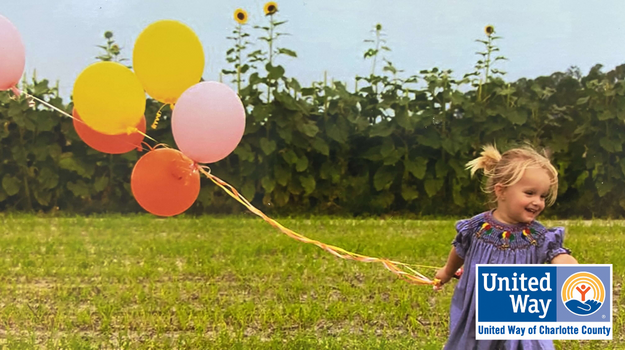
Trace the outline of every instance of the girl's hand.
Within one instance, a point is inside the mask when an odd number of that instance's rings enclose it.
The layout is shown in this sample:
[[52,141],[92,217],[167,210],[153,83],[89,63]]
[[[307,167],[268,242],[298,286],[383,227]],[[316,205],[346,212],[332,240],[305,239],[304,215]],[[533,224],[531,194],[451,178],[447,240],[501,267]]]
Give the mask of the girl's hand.
[[446,268],[439,269],[436,274],[435,276],[435,280],[438,284],[434,286],[435,291],[436,290],[440,290],[442,289],[442,285],[446,283],[453,278],[459,279],[461,276],[463,272],[463,268],[462,267],[457,270],[455,274],[451,275],[450,275],[446,272]]
[[443,285],[447,283],[454,276],[452,275],[451,275],[446,272],[446,268],[442,268],[437,271],[437,272],[435,276],[435,279],[438,283],[434,286],[434,290],[441,290]]

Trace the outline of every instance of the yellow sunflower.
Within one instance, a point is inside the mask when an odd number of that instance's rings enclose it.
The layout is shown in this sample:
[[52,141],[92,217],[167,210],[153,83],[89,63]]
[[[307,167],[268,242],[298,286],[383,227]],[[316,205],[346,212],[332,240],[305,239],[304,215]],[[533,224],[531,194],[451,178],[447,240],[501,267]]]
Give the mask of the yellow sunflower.
[[240,9],[235,10],[234,15],[234,20],[241,24],[245,24],[246,23],[248,19],[248,15],[246,11],[242,9],[238,8]]
[[264,5],[264,11],[265,15],[272,15],[278,11],[277,3],[272,1],[268,2]]
[[494,28],[495,27],[491,25],[487,25],[484,30],[485,30],[485,33],[489,36],[493,34],[495,30]]

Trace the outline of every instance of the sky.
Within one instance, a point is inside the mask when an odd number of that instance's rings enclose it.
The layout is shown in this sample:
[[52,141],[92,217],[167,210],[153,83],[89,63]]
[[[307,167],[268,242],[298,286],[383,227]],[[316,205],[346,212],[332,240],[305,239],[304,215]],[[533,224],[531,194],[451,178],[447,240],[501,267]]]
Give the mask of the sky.
[[[290,35],[280,37],[277,45],[297,52],[298,58],[282,56],[274,63],[285,66],[287,76],[295,77],[304,87],[315,81],[322,81],[326,71],[328,78],[346,82],[352,88],[356,75],[369,75],[372,61],[362,58],[369,45],[364,39],[373,39],[372,31],[377,22],[382,25],[387,46],[393,50],[383,55],[407,76],[435,67],[454,70],[453,76],[459,78],[471,71],[483,46],[474,40],[485,38],[484,27],[489,24],[495,26],[500,51],[509,61],[499,61],[496,67],[508,72],[505,80],[514,81],[520,78],[534,78],[577,66],[585,73],[598,62],[608,70],[625,62],[625,0],[590,1],[586,0],[536,0],[514,1],[490,0],[398,0],[390,1],[368,0],[291,0],[278,2],[277,20],[288,20],[280,29]],[[205,80],[219,80],[219,72],[228,66],[225,56],[232,43],[227,38],[237,26],[232,15],[237,8],[243,8],[250,15],[246,29],[255,43],[250,49],[266,49],[266,43],[255,39],[262,34],[253,25],[266,25],[268,20],[262,12],[265,1],[253,0],[228,1],[202,0],[26,0],[19,1],[0,0],[0,14],[8,18],[19,30],[26,49],[26,72],[30,77],[36,68],[38,79],[48,78],[53,85],[58,79],[61,95],[68,102],[76,77],[103,52],[96,46],[105,44],[104,31],[111,30],[122,49],[122,57],[131,59],[134,43],[141,31],[157,20],[174,19],[188,25],[198,36],[203,46],[206,62],[203,76]]]

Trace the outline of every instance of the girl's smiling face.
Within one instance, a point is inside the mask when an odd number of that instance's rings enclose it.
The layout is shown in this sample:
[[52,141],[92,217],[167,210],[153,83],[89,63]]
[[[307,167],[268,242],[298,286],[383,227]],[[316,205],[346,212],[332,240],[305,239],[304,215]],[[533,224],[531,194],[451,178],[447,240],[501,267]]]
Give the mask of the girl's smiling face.
[[545,209],[545,200],[549,194],[550,186],[550,176],[544,168],[530,167],[525,170],[523,175],[519,181],[512,186],[506,187],[500,184],[495,185],[495,189],[498,204],[495,216],[499,220],[511,224],[532,222]]

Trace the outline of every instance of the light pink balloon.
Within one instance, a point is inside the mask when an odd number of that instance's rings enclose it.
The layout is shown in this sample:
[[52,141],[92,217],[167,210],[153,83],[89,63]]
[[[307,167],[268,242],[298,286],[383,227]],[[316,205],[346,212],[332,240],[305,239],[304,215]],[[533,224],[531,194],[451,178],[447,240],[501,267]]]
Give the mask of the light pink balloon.
[[23,73],[25,65],[25,49],[18,30],[8,19],[0,15],[0,90],[7,90],[16,85],[19,81]]
[[216,82],[202,82],[192,86],[182,93],[175,105],[172,116],[172,133],[179,150],[188,157],[198,163],[211,163],[219,161],[229,155],[238,145],[243,135],[245,127],[245,110],[238,94],[224,84]]

